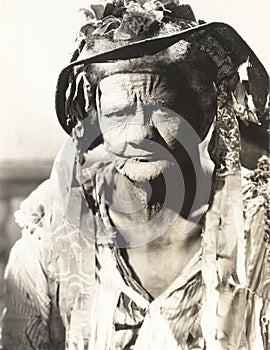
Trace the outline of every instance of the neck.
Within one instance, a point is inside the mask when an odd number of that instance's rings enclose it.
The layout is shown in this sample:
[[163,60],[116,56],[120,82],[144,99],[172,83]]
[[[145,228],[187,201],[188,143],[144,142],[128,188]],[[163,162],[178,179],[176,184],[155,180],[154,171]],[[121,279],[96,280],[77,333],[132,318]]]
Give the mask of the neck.
[[[109,204],[109,215],[118,232],[118,243],[119,247],[133,247],[143,245],[154,240],[167,232],[181,231],[184,238],[197,225],[188,220],[189,208],[191,208],[192,202],[188,196],[189,192],[185,194],[174,175],[161,177],[150,181],[149,183],[145,182],[135,183],[128,178],[118,173],[115,173],[114,188],[112,196],[112,205]],[[168,179],[168,184],[164,179]],[[183,197],[188,197],[187,201]],[[193,187],[189,181],[190,187]]]
[[115,175],[114,184],[114,192],[112,197],[119,210],[128,208],[135,211],[139,209],[143,210],[146,216],[150,218],[161,210],[170,210],[184,217],[187,217],[191,209],[196,191],[196,177],[192,165],[185,167],[185,171],[179,172],[178,166],[173,166],[168,169],[161,175],[150,181],[136,182],[117,172]]
[[[192,164],[185,166],[180,172],[178,166],[173,166],[167,169],[164,174],[148,182],[135,182],[123,175],[115,171],[112,181],[112,186],[105,191],[108,205],[110,218],[123,239],[123,242],[118,242],[119,246],[136,246],[144,244],[151,241],[165,232],[171,231],[172,226],[177,225],[177,230],[179,230],[184,234],[188,233],[198,224],[207,208],[209,196],[201,195],[204,190],[205,185],[205,175],[199,177],[197,182],[196,175]],[[196,194],[201,194],[197,199]],[[209,178],[209,173],[206,177]]]

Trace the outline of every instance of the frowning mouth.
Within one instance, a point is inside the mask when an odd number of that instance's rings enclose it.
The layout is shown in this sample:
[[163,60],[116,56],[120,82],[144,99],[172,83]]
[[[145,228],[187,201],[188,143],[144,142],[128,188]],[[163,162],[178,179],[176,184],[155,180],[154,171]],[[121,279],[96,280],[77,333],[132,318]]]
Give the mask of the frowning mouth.
[[113,158],[121,169],[123,167],[127,164],[139,165],[146,164],[151,164],[160,167],[163,163],[168,165],[169,164],[174,164],[174,163],[173,159],[168,159],[164,157],[162,159],[161,157],[156,155],[148,156],[129,156],[129,157],[121,155],[115,154],[113,152]]
[[154,159],[151,157],[152,158],[148,157],[149,158],[145,157],[133,157],[134,160],[140,162],[148,162],[152,160]]
[[142,154],[138,154],[138,152],[131,154],[123,153],[125,154],[114,153],[113,151],[113,155],[126,161],[129,161],[140,163],[146,162],[144,163],[150,162],[161,161],[159,160],[165,159],[165,157],[161,157],[161,155],[159,155],[152,153]]
[[113,158],[115,157],[122,160],[124,162],[130,162],[135,164],[148,163],[155,163],[161,161],[168,161],[172,162],[174,160],[173,159],[168,152],[151,152],[143,150],[137,149],[131,149],[127,150],[127,149],[123,152],[110,152]]
[[118,164],[123,163],[135,164],[150,163],[154,163],[166,161],[173,162],[173,157],[168,147],[165,143],[162,144],[152,140],[145,139],[140,141],[137,140],[115,144],[114,147],[110,147],[109,150],[113,160],[119,159],[117,161]]
[[118,156],[129,159],[134,159],[141,162],[146,162],[160,160],[168,158],[168,151],[159,145],[154,145],[154,147],[149,147],[142,148],[131,144],[127,144],[124,149],[123,148],[120,152],[116,150],[113,150],[113,153]]

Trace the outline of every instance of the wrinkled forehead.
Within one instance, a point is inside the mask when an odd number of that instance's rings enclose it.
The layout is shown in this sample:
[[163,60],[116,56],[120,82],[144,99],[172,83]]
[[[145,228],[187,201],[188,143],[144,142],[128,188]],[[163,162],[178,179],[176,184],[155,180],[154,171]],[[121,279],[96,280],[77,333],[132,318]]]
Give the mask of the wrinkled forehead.
[[170,106],[175,99],[176,99],[179,92],[172,78],[153,73],[149,73],[120,73],[109,76],[101,80],[98,85],[98,93],[99,105],[102,110],[111,108],[117,106],[139,102],[146,104],[151,104],[165,106]]

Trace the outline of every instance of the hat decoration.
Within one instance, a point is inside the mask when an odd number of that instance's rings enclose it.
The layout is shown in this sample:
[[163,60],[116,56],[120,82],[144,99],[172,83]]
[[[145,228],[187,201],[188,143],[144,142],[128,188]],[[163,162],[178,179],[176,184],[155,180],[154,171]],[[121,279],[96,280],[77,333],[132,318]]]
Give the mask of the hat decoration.
[[[231,88],[234,96],[234,107],[241,119],[258,123],[257,117],[253,111],[262,116],[267,113],[266,102],[269,89],[269,78],[265,69],[254,53],[234,29],[223,23],[211,23],[205,24],[200,21],[196,22],[194,14],[189,5],[182,5],[175,1],[126,1],[118,0],[110,2],[101,2],[97,5],[93,5],[81,10],[85,15],[85,23],[80,30],[77,40],[78,47],[73,54],[71,62],[60,74],[57,86],[56,99],[56,110],[58,118],[63,128],[70,134],[77,121],[85,118],[90,115],[85,109],[86,102],[83,100],[80,87],[86,86],[83,81],[87,78],[78,79],[78,72],[83,71],[85,67],[94,63],[115,62],[141,57],[150,56],[154,57],[156,53],[162,52],[180,41],[184,41],[189,44],[189,51],[194,50],[194,54],[188,55],[189,61],[194,61],[193,65],[210,75],[213,66],[217,77],[212,79],[218,81],[237,72],[239,65],[248,61],[249,81],[242,82],[234,80]],[[197,54],[204,54],[209,57],[212,67],[196,58]],[[76,102],[76,107],[70,109],[72,102]],[[106,42],[112,44],[107,47],[102,44]],[[252,100],[247,98],[249,92],[252,96]],[[249,105],[251,100],[253,105],[250,109]],[[94,97],[90,104],[94,105]]]
[[189,5],[180,5],[176,2],[172,1],[171,2],[165,1],[163,2],[154,0],[148,1],[128,1],[118,0],[111,2],[107,2],[97,5],[90,5],[89,8],[80,9],[85,15],[86,23],[81,29],[81,34],[85,36],[86,42],[89,40],[102,35],[106,35],[116,40],[126,40],[133,39],[143,34],[144,39],[147,32],[149,37],[150,36],[157,32],[157,29],[162,22],[169,22],[173,17],[183,21],[186,30],[189,26],[188,22],[195,22],[195,17],[192,10]]

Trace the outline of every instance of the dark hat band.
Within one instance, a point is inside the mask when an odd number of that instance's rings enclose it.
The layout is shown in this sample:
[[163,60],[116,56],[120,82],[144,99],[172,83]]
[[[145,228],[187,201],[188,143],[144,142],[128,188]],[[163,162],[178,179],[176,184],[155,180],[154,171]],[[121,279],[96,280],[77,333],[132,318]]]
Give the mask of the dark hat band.
[[[97,63],[103,63],[114,62],[120,60],[126,60],[154,55],[168,48],[181,40],[187,40],[192,43],[198,41],[198,35],[211,35],[223,44],[228,52],[235,51],[236,47],[242,60],[236,66],[249,60],[251,66],[256,68],[257,74],[265,82],[265,86],[267,90],[264,94],[269,92],[269,77],[264,67],[254,52],[235,30],[226,23],[213,22],[186,29],[175,34],[147,39],[133,43],[99,54],[79,60],[79,51],[74,58],[78,55],[77,60],[72,62],[62,70],[58,79],[56,93],[56,110],[57,116],[61,125],[66,132],[70,134],[74,125],[66,123],[68,119],[65,111],[66,101],[66,93],[69,83],[69,76],[75,66],[86,65]],[[230,40],[226,39],[230,36]]]

